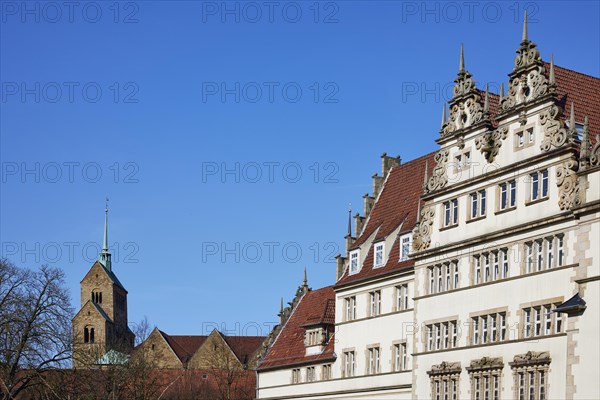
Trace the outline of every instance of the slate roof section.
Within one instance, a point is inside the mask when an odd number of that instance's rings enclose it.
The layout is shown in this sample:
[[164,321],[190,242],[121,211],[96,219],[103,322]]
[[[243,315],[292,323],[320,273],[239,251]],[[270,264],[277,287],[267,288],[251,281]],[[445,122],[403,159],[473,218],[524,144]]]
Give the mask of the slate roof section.
[[[356,249],[368,239],[377,230],[374,241],[383,240],[402,223],[401,233],[411,232],[417,220],[419,198],[423,193],[423,186],[426,163],[428,167],[428,176],[431,176],[435,164],[434,157],[435,153],[431,153],[395,167],[391,169],[377,201],[370,214],[362,233],[356,240],[351,249]],[[337,282],[336,287],[353,282],[392,272],[396,270],[414,265],[413,261],[409,260],[400,262],[398,238],[396,238],[386,264],[382,267],[373,268],[373,250],[371,245],[360,272],[349,276],[347,269]]]
[[322,353],[314,355],[306,356],[304,341],[305,328],[307,324],[314,325],[315,321],[320,321],[324,324],[333,327],[335,316],[335,293],[331,285],[317,290],[310,290],[303,296],[264,359],[258,366],[258,371],[314,362],[323,362],[335,359],[334,348],[334,336],[331,335]]

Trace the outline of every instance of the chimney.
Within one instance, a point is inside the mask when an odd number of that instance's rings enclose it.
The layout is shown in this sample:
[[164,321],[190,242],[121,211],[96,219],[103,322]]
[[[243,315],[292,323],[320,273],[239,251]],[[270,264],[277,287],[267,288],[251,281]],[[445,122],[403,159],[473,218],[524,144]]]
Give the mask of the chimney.
[[355,221],[355,233],[357,237],[359,237],[362,231],[363,225],[366,218],[365,217],[361,217],[359,213],[356,213],[354,217]]
[[387,175],[392,168],[401,164],[401,160],[400,156],[394,157],[387,156],[387,153],[383,153],[381,157],[382,163],[382,173],[384,180],[387,176]]
[[364,203],[364,214],[365,218],[368,217],[374,205],[375,199],[376,198],[368,195],[370,194],[366,193],[363,197]]
[[376,173],[372,176],[373,184],[373,197],[377,198],[377,197],[382,186],[384,181],[384,177],[380,176]]
[[336,282],[339,280],[343,272],[344,266],[344,264],[346,260],[346,258],[341,256],[341,254],[337,254],[335,258],[336,258]]

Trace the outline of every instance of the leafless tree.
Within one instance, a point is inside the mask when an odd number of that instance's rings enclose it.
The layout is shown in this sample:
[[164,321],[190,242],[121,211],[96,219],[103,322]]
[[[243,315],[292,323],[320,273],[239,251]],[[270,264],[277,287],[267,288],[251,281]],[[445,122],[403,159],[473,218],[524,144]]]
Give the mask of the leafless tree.
[[13,399],[32,386],[43,384],[44,376],[68,365],[71,355],[71,320],[73,313],[68,290],[65,285],[63,270],[45,265],[34,271],[17,267],[7,260],[0,260],[0,393],[3,400]]

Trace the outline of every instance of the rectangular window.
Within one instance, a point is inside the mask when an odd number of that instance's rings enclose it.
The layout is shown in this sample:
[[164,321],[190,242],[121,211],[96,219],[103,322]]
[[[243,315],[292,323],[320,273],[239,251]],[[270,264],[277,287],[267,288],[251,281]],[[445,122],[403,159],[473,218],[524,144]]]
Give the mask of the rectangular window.
[[561,267],[564,263],[564,253],[563,240],[563,236],[558,234],[557,239],[557,266]]
[[504,279],[509,277],[509,265],[508,258],[509,260],[508,253],[508,249],[502,249],[500,252],[501,256],[502,268],[502,278],[504,278]]
[[491,277],[490,264],[490,257],[489,253],[485,253],[483,254],[484,262],[484,272],[485,282],[489,282]]
[[381,307],[381,293],[378,289],[378,291],[374,291],[369,293],[370,301],[370,316],[376,316],[380,315]]
[[403,284],[396,287],[396,309],[399,311],[408,309],[408,284]]
[[455,289],[459,288],[459,278],[458,263],[456,262],[452,262],[451,264],[453,271],[453,288]]
[[300,369],[292,369],[292,384],[296,384],[301,382],[301,374]]
[[443,341],[442,343],[443,349],[448,349],[450,346],[450,341],[449,333],[450,335],[449,328],[449,323],[444,323],[442,324],[443,336]]
[[475,317],[473,318],[472,319],[472,329],[473,335],[472,340],[472,344],[475,345],[479,344],[479,317]]
[[345,311],[346,321],[351,321],[356,319],[356,296],[352,296],[345,299],[345,306],[346,310]]
[[544,170],[530,174],[530,200],[533,201],[540,199],[547,198],[548,196],[548,170]]
[[432,351],[433,349],[433,332],[434,328],[433,325],[428,325],[427,328],[427,349],[428,351]]
[[438,282],[437,292],[439,293],[443,292],[443,280],[441,268],[442,267],[438,266],[434,269],[436,269],[437,278]]
[[401,359],[401,369],[404,370],[402,371],[410,369],[408,367],[408,356],[406,343],[402,343],[401,345],[400,343]]
[[379,347],[368,348],[368,374],[376,374],[380,372],[379,370],[380,360],[380,351]]
[[374,245],[375,249],[374,266],[375,267],[380,267],[384,265],[384,243],[378,243]]
[[537,271],[541,271],[543,266],[543,244],[542,240],[538,240],[535,242],[536,254],[536,269]]
[[487,316],[482,316],[480,319],[481,329],[482,333],[481,334],[481,343],[484,344],[488,342],[488,331]]
[[315,380],[315,367],[307,367],[307,382],[314,382]]
[[452,226],[458,224],[458,199],[454,199],[443,203],[444,209],[444,227]]
[[450,290],[451,288],[451,276],[450,265],[446,263],[442,266],[443,274],[445,278],[445,288],[446,290]]
[[322,374],[321,379],[323,380],[327,380],[331,379],[331,370],[332,366],[331,364],[327,364],[322,366]]
[[475,284],[479,284],[482,282],[481,269],[481,256],[477,255],[478,256],[474,256],[475,268]]
[[532,323],[531,319],[532,313],[532,308],[528,308],[523,311],[525,311],[524,316],[524,334],[525,338],[528,338],[532,336]]
[[435,324],[435,350],[437,350],[441,349],[441,328],[440,324]]
[[526,248],[526,272],[529,273],[533,272],[534,268],[534,246],[533,242],[529,242],[525,244]]
[[355,372],[355,355],[354,351],[347,351],[343,353],[343,377],[353,377]]
[[497,280],[501,278],[500,271],[500,258],[499,253],[500,252],[496,251],[492,253],[493,261],[493,280]]
[[498,315],[499,319],[500,331],[500,336],[499,336],[501,341],[507,340],[506,333],[506,317],[505,313],[499,313]]
[[551,309],[551,305],[546,305],[541,309],[543,310],[544,328],[544,335],[549,335],[553,332],[551,330],[552,314]]
[[359,252],[358,250],[350,253],[350,264],[349,273],[350,275],[355,274],[359,271]]
[[451,346],[452,348],[456,348],[458,346],[457,321],[453,321],[449,323],[452,331],[452,335]]
[[470,197],[471,199],[471,219],[482,217],[486,215],[486,190],[482,190],[480,191],[471,193]]
[[412,243],[412,236],[413,235],[410,234],[402,236],[401,235],[400,242],[401,249],[400,254],[400,261],[404,261],[409,259],[409,256]]
[[429,294],[431,294],[435,293],[435,282],[434,271],[433,267],[431,267],[427,270],[429,270]]

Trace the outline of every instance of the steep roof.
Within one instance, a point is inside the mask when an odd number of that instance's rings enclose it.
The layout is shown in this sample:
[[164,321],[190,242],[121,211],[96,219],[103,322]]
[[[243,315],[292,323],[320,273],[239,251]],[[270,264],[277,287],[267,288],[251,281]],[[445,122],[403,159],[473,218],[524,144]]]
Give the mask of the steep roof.
[[[353,244],[352,249],[356,249],[375,233],[374,241],[383,240],[402,224],[400,232],[410,232],[416,224],[419,198],[423,193],[423,185],[426,163],[429,167],[428,175],[430,177],[435,166],[434,153],[431,153],[395,167],[391,169],[380,194],[369,216],[363,231]],[[373,269],[372,245],[369,249],[361,270],[357,274],[349,275],[346,270],[335,285],[337,286],[391,272],[398,269],[414,265],[411,260],[400,262],[399,246],[396,238],[392,249],[385,266]]]
[[[564,110],[563,119],[568,120],[570,113],[571,101],[574,105],[575,121],[582,124],[585,116],[588,116],[590,139],[595,143],[595,135],[600,133],[600,79],[589,75],[584,74],[565,68],[555,66],[555,74],[557,97],[558,102]],[[546,64],[546,70],[549,70],[549,64]]]
[[208,336],[191,336],[169,335],[164,332],[159,330],[159,331],[167,343],[172,349],[180,360],[184,363],[188,361],[198,349],[206,340]]
[[265,357],[258,367],[259,370],[275,368],[316,361],[335,360],[334,349],[334,338],[332,334],[322,353],[314,355],[306,356],[304,342],[305,326],[312,325],[317,321],[333,326],[335,311],[335,293],[331,285],[317,290],[308,291],[301,299],[286,323],[278,337]]
[[252,356],[261,345],[266,338],[263,336],[227,336],[221,333],[222,337],[238,359],[245,366],[250,360]]

